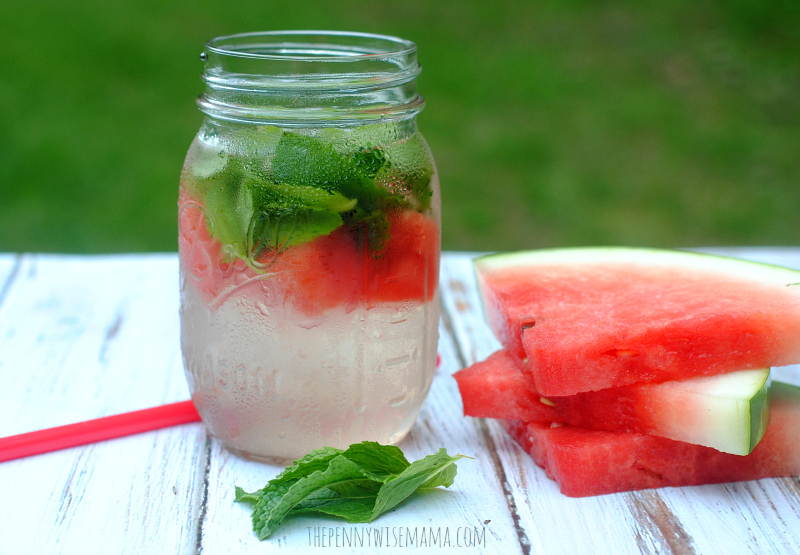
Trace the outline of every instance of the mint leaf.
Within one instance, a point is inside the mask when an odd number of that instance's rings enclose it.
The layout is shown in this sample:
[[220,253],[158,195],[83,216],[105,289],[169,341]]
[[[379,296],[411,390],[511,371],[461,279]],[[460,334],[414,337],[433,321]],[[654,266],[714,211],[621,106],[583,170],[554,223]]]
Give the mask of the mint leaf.
[[386,172],[390,165],[387,154],[379,148],[363,148],[351,154],[341,154],[330,144],[308,136],[284,131],[277,139],[274,132],[267,133],[253,132],[255,140],[261,135],[269,137],[268,164],[260,155],[248,156],[227,155],[214,157],[205,163],[199,160],[194,173],[195,187],[204,200],[210,231],[227,249],[227,255],[253,261],[264,251],[278,251],[327,235],[344,224],[351,229],[358,242],[366,245],[373,256],[379,256],[389,238],[389,222],[386,211],[410,208],[410,203],[404,196],[379,185],[375,178],[379,172]]
[[303,477],[314,472],[326,469],[332,459],[339,455],[343,451],[333,448],[325,447],[321,449],[312,451],[303,457],[297,460],[276,477],[268,482],[265,487],[251,494],[246,493],[240,488],[236,487],[236,502],[251,502],[253,497],[258,496],[252,515],[254,530],[258,530],[268,518],[270,513],[291,486]]
[[361,443],[351,445],[342,455],[373,475],[384,481],[388,478],[402,473],[410,464],[400,449],[396,446],[382,445],[376,442],[365,441]]
[[308,242],[319,236],[327,235],[342,225],[343,221],[340,215],[332,211],[315,209],[306,207],[287,208],[279,205],[269,204],[261,207],[260,211],[252,215],[251,226],[247,236],[247,251],[254,258],[263,250],[279,252],[291,246]]
[[362,149],[354,153],[351,157],[357,169],[369,177],[374,178],[383,167],[390,165],[384,151],[378,148],[369,150],[367,149]]
[[278,144],[272,163],[272,172],[277,183],[310,186],[324,189],[329,192],[339,192],[349,198],[358,199],[361,204],[368,204],[389,193],[379,188],[371,179],[381,167],[374,168],[375,155],[370,163],[362,164],[362,158],[353,159],[336,151],[332,145],[308,136],[285,132]]
[[223,168],[204,179],[197,179],[196,186],[199,193],[203,196],[210,231],[223,245],[231,245],[236,256],[244,258],[246,243],[245,239],[253,209],[252,204],[252,197],[248,193],[246,184],[247,176],[242,162],[238,158],[229,157]]
[[235,502],[242,502],[249,503],[255,505],[260,499],[264,490],[256,490],[255,492],[249,493],[245,492],[241,487],[235,485]]
[[300,206],[322,210],[329,210],[335,212],[345,212],[354,209],[357,203],[356,199],[350,199],[336,192],[329,192],[323,189],[308,186],[279,184],[263,180],[252,183],[252,191],[255,206],[263,206],[271,204],[289,209]]
[[362,492],[370,481],[369,475],[358,465],[340,455],[330,460],[328,467],[323,471],[316,471],[307,476],[301,478],[291,485],[269,511],[263,515],[255,526],[255,530],[259,539],[264,539],[270,536],[288,514],[299,505],[310,498],[314,499],[316,495],[329,495],[325,489],[341,497],[341,492]]
[[261,541],[270,536],[286,517],[296,514],[319,513],[344,518],[349,522],[370,522],[405,499],[418,489],[452,485],[456,472],[455,461],[464,456],[449,457],[445,449],[410,464],[398,447],[381,445],[375,442],[363,442],[350,446],[346,451],[330,448],[315,450],[298,460],[260,490],[250,493],[236,487],[236,501],[255,505],[252,515],[254,530]]
[[254,183],[250,188],[255,208],[251,216],[247,237],[248,252],[255,255],[265,249],[279,251],[290,246],[305,243],[319,236],[327,235],[342,225],[343,221],[339,213],[352,210],[356,204],[356,200],[347,198],[340,194],[309,186],[292,186],[263,181]]
[[358,233],[357,238],[366,242],[372,254],[378,257],[389,237],[389,227],[386,212],[393,209],[410,207],[410,203],[402,196],[378,185],[374,177],[390,165],[386,155],[381,149],[361,150],[349,156],[340,153],[330,144],[308,136],[285,132],[278,144],[272,164],[272,172],[276,183],[319,188],[332,194],[337,193],[357,202],[350,211],[342,211],[344,224],[357,231],[366,229],[366,233]]
[[225,167],[205,179],[198,179],[197,188],[204,197],[205,207],[209,216],[211,232],[223,245],[230,245],[234,256],[244,259],[255,259],[262,250],[279,250],[310,241],[319,236],[326,235],[342,225],[343,221],[339,213],[353,211],[357,202],[338,193],[314,187],[273,183],[259,163],[236,157],[228,157]]
[[[457,455],[453,457],[448,456],[446,451],[443,447],[438,453],[426,457],[413,463],[395,478],[387,481],[380,491],[373,512],[373,520],[383,513],[391,509],[401,502],[422,486],[433,487],[429,484],[442,485],[446,487],[452,485],[455,474],[455,468],[454,463],[464,455]],[[452,467],[451,472],[446,470]]]
[[344,452],[339,449],[328,447],[324,447],[313,451],[296,460],[275,478],[268,483],[268,485],[276,484],[282,484],[299,479],[317,470],[324,470],[332,459]]
[[430,207],[432,196],[431,182],[434,171],[432,159],[428,146],[421,134],[415,133],[406,139],[393,144],[386,149],[387,163],[377,175],[377,180],[382,183],[393,184],[417,201],[417,211],[426,212]]
[[318,512],[347,519],[351,523],[364,523],[370,521],[374,507],[382,482],[373,480],[355,481],[331,485],[316,492],[294,508],[290,514]]

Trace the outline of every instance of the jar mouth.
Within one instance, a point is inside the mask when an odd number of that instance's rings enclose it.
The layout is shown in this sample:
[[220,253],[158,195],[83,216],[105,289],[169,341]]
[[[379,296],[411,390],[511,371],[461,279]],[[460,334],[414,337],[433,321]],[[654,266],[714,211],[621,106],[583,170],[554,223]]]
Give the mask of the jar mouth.
[[209,51],[221,55],[256,59],[294,61],[319,61],[352,63],[358,58],[364,59],[392,57],[400,61],[416,53],[416,45],[411,41],[394,36],[352,32],[332,31],[268,31],[264,32],[245,33],[218,37],[207,42],[206,46]]
[[207,114],[218,118],[250,121],[277,121],[316,120],[342,123],[377,119],[403,119],[419,112],[425,103],[416,92],[416,78],[421,70],[417,57],[417,48],[413,42],[393,36],[339,31],[268,31],[223,36],[208,41],[202,57],[206,63],[203,77],[207,90],[198,100],[199,108]]

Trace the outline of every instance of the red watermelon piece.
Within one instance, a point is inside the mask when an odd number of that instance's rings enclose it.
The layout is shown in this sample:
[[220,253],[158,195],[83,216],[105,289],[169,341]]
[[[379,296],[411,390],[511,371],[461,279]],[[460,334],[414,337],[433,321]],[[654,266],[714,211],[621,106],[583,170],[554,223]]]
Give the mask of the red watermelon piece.
[[800,363],[800,272],[775,266],[687,252],[625,248],[547,249],[478,258],[474,265],[488,323],[505,347],[532,374],[536,390],[547,396],[565,396],[641,382],[661,382],[742,370]]
[[478,362],[453,374],[458,384],[465,416],[545,422],[563,421],[552,402],[546,403],[542,402],[542,395],[536,391],[531,378],[519,369],[514,360],[504,349],[491,354],[486,360]]
[[203,205],[183,192],[179,205],[179,251],[181,260],[192,282],[209,305],[216,308],[232,294],[245,295],[268,306],[285,301],[308,317],[319,316],[329,309],[340,307],[350,310],[361,305],[371,308],[379,305],[431,301],[438,285],[438,266],[440,243],[439,227],[433,219],[412,210],[389,213],[389,239],[379,256],[374,256],[365,245],[360,245],[355,232],[343,226],[326,235],[277,253],[265,253],[257,262],[264,270],[255,269],[242,260],[226,256],[221,244],[208,233]]
[[760,479],[768,477],[797,476],[800,472],[800,388],[776,382],[772,385],[772,403],[771,420],[763,439],[749,455],[741,456],[723,453],[710,448],[637,433],[594,431],[571,426],[558,426],[509,420],[502,421],[504,428],[549,476],[558,483],[562,493],[573,498],[669,486],[685,486]]
[[654,435],[715,448],[721,451],[742,455],[750,453],[762,437],[769,420],[769,369],[751,370],[678,381],[636,384],[560,397],[544,397],[536,391],[529,376],[522,372],[508,353],[502,349],[486,359],[454,374],[461,394],[465,415],[476,417],[521,420],[526,422],[563,423],[588,429],[618,432],[623,431]]

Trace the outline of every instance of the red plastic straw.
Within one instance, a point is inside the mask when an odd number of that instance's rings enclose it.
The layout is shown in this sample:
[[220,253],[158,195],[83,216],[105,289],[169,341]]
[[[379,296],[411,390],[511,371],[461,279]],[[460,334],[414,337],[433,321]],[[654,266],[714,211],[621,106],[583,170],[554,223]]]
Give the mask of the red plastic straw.
[[0,438],[0,462],[115,438],[201,420],[191,400],[175,403],[86,421],[2,438]]

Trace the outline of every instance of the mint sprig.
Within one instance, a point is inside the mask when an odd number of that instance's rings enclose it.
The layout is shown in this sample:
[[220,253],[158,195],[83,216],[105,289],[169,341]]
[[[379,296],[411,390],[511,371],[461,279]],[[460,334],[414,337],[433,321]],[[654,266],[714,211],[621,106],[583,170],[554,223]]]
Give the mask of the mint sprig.
[[254,530],[261,541],[268,538],[287,516],[306,513],[320,513],[343,518],[352,523],[364,523],[371,522],[403,501],[419,489],[452,486],[457,471],[455,462],[464,455],[449,456],[445,449],[410,464],[399,448],[370,442],[351,445],[347,450],[328,448],[313,451],[295,462],[263,488],[249,494],[237,486],[235,501],[252,504],[253,508],[252,517]]
[[269,143],[269,148],[262,153],[258,148],[252,155],[230,153],[198,162],[193,172],[196,190],[203,199],[211,233],[228,248],[230,255],[246,260],[255,260],[263,251],[279,251],[327,235],[343,225],[350,230],[358,243],[364,245],[373,256],[380,256],[390,236],[389,213],[395,210],[415,209],[425,212],[430,206],[430,182],[433,169],[423,141],[415,135],[409,139],[386,147],[367,146],[348,153],[340,152],[330,143],[309,136],[286,131],[253,134],[253,144]]

